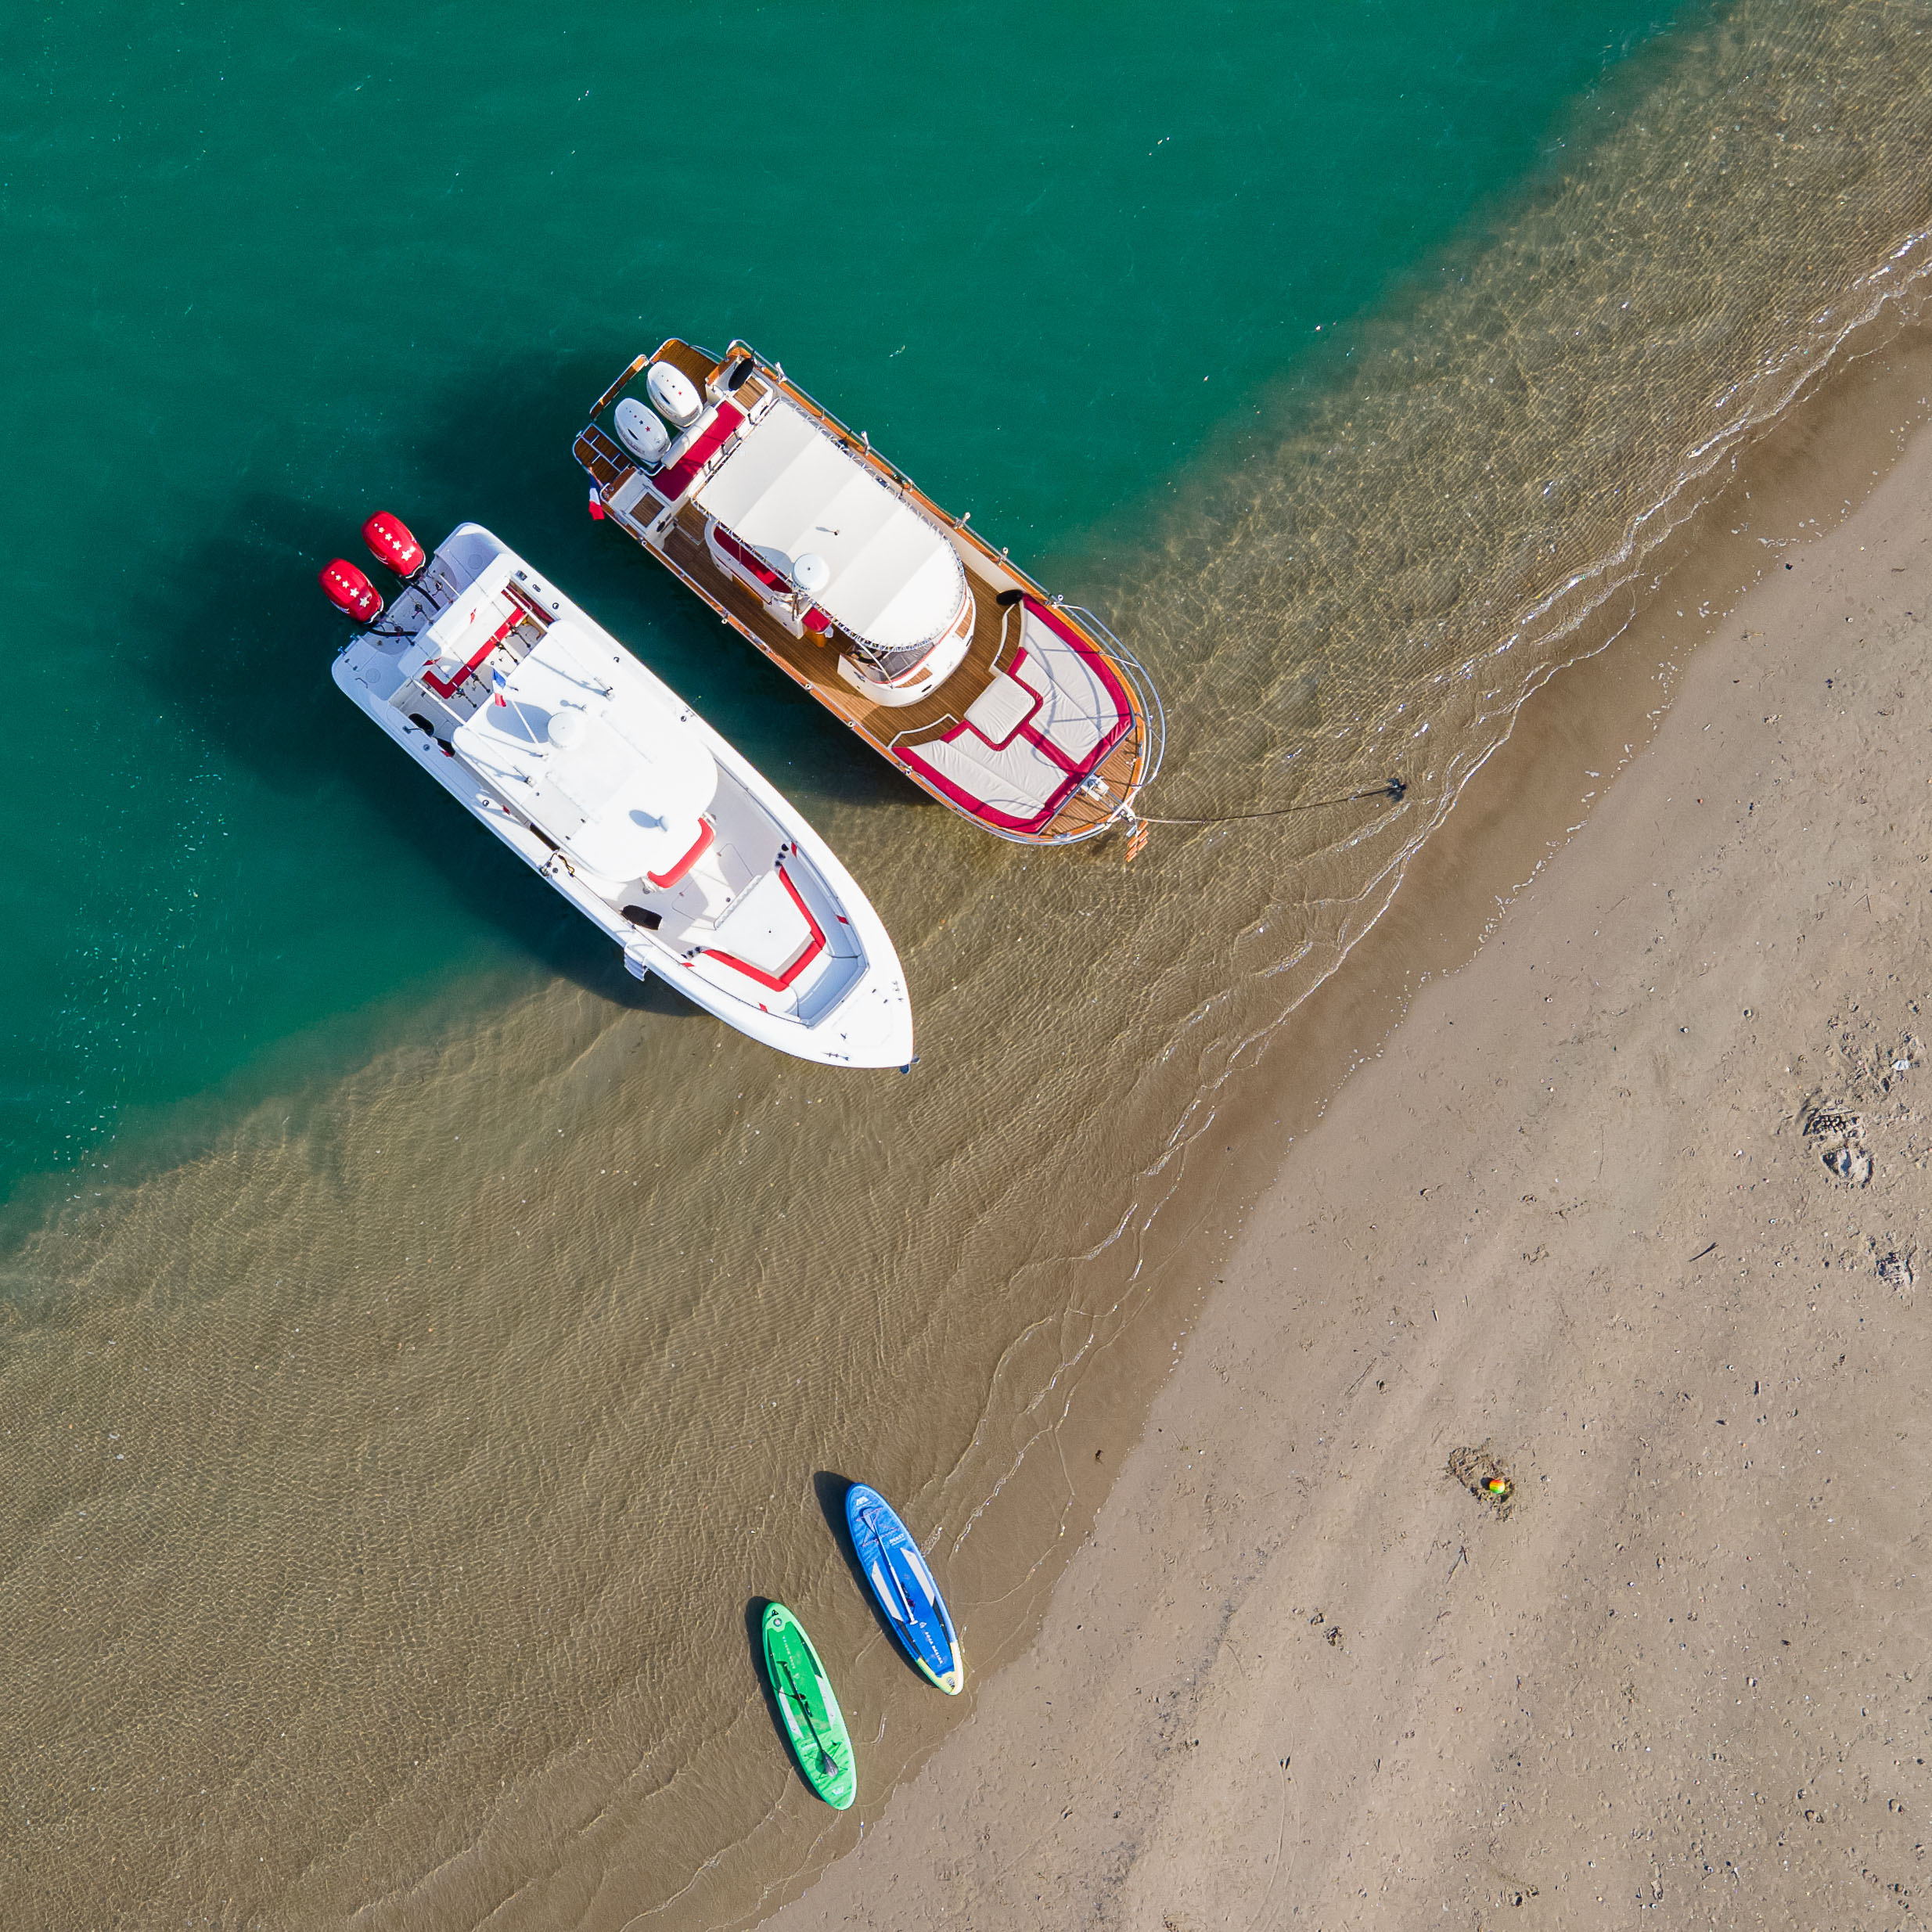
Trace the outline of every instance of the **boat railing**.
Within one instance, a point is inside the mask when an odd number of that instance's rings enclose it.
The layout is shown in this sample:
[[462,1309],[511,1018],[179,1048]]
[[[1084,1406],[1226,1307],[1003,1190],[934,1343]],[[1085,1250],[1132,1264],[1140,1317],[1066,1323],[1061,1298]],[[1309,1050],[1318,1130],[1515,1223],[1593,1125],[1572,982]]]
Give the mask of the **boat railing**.
[[[1152,677],[1131,649],[1088,607],[1045,599],[1065,614],[1076,618],[1103,639],[1111,662],[1131,688],[1139,712],[1143,754],[1138,775],[1124,796],[1107,793],[1115,800],[1112,811],[1081,829],[1049,835],[1012,832],[979,818],[981,828],[1009,842],[1031,845],[1067,845],[1097,837],[1117,823],[1133,823],[1131,801],[1158,773],[1165,750],[1165,711]],[[916,728],[921,736],[959,721],[950,713],[937,725]],[[892,740],[894,746],[915,735],[909,730]]]
[[1110,655],[1131,686],[1140,703],[1147,750],[1146,763],[1134,786],[1136,792],[1152,782],[1157,774],[1164,755],[1166,725],[1164,705],[1153,678],[1136,656],[1089,607],[1063,603],[1060,607],[1092,628],[1105,641]]
[[[603,393],[592,406],[588,413],[589,420],[594,423],[595,419],[617,395],[654,358],[652,354],[639,354],[624,372]],[[660,354],[666,345],[660,345]]]

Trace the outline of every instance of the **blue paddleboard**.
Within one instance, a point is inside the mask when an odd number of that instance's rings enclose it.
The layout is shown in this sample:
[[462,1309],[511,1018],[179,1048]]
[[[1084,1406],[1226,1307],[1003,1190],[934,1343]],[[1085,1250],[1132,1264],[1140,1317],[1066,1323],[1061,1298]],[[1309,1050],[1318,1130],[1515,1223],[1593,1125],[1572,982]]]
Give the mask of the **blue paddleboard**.
[[846,1513],[858,1561],[883,1611],[913,1663],[935,1686],[951,1695],[963,1686],[963,1663],[952,1619],[922,1552],[897,1513],[876,1491],[857,1483],[847,1492]]

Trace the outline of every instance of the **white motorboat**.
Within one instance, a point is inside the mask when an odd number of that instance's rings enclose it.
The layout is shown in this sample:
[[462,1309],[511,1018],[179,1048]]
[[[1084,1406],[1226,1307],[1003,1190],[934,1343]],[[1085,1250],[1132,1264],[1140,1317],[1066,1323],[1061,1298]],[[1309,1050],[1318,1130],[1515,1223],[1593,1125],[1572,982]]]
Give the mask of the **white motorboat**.
[[804,1059],[843,1066],[907,1067],[913,1059],[913,1024],[902,966],[880,918],[833,852],[757,769],[570,599],[485,528],[462,523],[430,556],[394,516],[379,513],[364,528],[371,550],[406,582],[389,610],[362,571],[339,559],[321,574],[331,601],[364,624],[334,661],[336,683],[452,796],[618,944],[633,976],[657,975],[696,1004],[755,1039]]

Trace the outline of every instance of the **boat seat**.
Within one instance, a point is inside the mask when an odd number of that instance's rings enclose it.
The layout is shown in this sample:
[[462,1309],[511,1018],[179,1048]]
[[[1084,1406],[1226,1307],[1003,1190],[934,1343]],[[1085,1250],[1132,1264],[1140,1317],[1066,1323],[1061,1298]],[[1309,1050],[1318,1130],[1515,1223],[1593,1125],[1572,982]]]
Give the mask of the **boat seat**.
[[966,708],[964,721],[991,748],[1003,749],[1042,706],[1042,695],[1003,671],[995,671],[986,689]]
[[827,947],[826,934],[781,863],[776,865],[716,923],[716,935],[729,939],[734,951],[711,944],[703,948],[708,956],[773,992],[786,991]]
[[719,404],[710,415],[671,446],[664,467],[647,479],[652,490],[669,504],[679,503],[700,480],[707,466],[744,422],[743,413],[731,404]]
[[1017,734],[1002,747],[994,748],[962,724],[936,739],[897,749],[895,755],[955,804],[990,824],[1006,829],[1031,832],[1043,827],[1080,781],[1031,739]]
[[715,836],[715,826],[708,817],[700,815],[697,830],[694,843],[662,873],[650,872],[645,875],[647,883],[660,891],[675,887],[688,874],[712,844]]
[[[713,518],[706,525],[707,543],[724,559],[728,568],[751,585],[773,611],[790,613],[793,587],[773,567]],[[815,605],[805,613],[800,624],[804,631],[815,634],[822,644],[832,627],[832,621]]]
[[1009,674],[1041,698],[1041,709],[1029,727],[1082,771],[1091,770],[1131,726],[1133,714],[1125,691],[1114,669],[1067,622],[1049,608],[1029,598],[1023,603],[1020,643]]
[[961,721],[936,738],[894,747],[894,756],[955,804],[997,829],[1030,834],[1044,830],[1067,800],[1133,726],[1132,707],[1114,668],[1062,617],[1029,597],[1024,603],[1020,643],[1011,662],[968,707]]

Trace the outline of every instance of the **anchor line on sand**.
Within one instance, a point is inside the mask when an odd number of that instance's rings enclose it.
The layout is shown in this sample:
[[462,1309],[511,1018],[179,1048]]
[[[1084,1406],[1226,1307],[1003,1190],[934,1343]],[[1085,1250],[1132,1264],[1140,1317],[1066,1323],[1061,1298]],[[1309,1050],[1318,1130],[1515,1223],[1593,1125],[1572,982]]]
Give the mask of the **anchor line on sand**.
[[1265,811],[1183,818],[1135,815],[1136,822],[1149,826],[1196,826],[1275,818],[1301,812],[1338,806],[1373,797],[1385,797],[1398,803],[1405,796],[1406,782],[1395,776],[1383,784],[1333,798],[1303,802],[1285,807]]
[[1154,817],[1128,811],[1131,826],[1126,858],[1129,864],[1139,854],[1153,826],[1196,827],[1275,819],[1307,811],[1333,808],[1372,798],[1383,798],[1399,804],[1405,796],[1406,782],[1394,775],[1380,785],[1359,790],[1349,794],[1261,811],[1192,818]]

